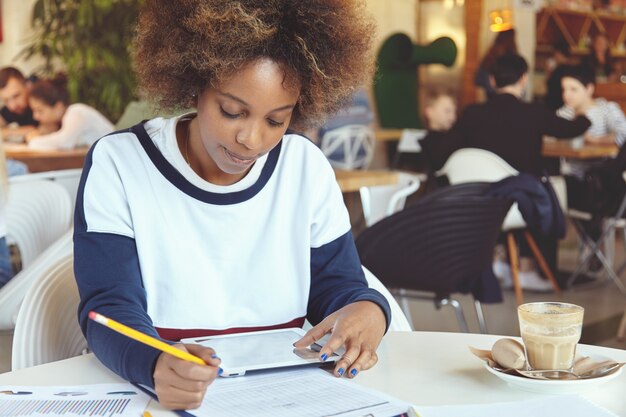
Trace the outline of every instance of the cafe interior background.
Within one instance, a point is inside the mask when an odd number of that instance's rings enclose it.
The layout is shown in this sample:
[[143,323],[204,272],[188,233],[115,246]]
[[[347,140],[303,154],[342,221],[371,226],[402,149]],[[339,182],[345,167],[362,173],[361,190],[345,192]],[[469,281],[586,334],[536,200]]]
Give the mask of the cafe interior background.
[[[453,65],[420,65],[416,70],[419,82],[416,94],[421,98],[429,85],[445,87],[457,100],[460,109],[480,99],[474,83],[474,75],[485,52],[497,34],[489,28],[495,23],[511,24],[517,32],[516,38],[520,54],[527,60],[530,68],[530,83],[533,87],[526,92],[526,100],[532,100],[544,93],[545,73],[541,65],[547,57],[545,38],[553,35],[555,31],[571,30],[576,47],[584,48],[588,38],[577,39],[582,24],[593,15],[592,7],[599,4],[610,21],[609,28],[618,61],[626,61],[625,43],[626,29],[626,2],[594,2],[583,0],[558,0],[542,2],[534,0],[367,0],[367,5],[378,22],[378,49],[389,36],[403,32],[417,45],[427,46],[440,37],[449,37],[456,45],[456,56]],[[626,342],[616,339],[617,329],[624,313],[626,299],[608,279],[598,283],[565,290],[561,294],[525,292],[525,301],[561,300],[585,306],[585,320],[582,342],[625,349]],[[2,0],[0,59],[1,66],[13,65],[27,74],[40,70],[46,62],[41,56],[35,55],[27,58],[23,52],[35,34],[32,25],[33,9],[41,0]],[[459,328],[454,311],[448,307],[437,308],[432,301],[409,300],[412,321],[416,330],[458,332]],[[483,305],[489,332],[494,334],[519,335],[516,311],[516,299],[512,290],[505,290],[503,303]],[[566,238],[560,242],[558,266],[560,270],[571,271],[578,261],[578,238],[570,225]],[[371,169],[388,169],[392,148],[386,143],[377,143]],[[471,295],[454,294],[465,310],[470,332],[479,332],[478,322],[473,314],[473,299]],[[0,372],[9,370],[11,335],[6,332],[0,335]],[[358,195],[346,195],[346,201],[352,217],[360,217]],[[618,266],[625,257],[622,241],[617,238],[615,262]],[[547,11],[557,8],[563,12],[543,23]],[[58,57],[51,62],[56,69],[64,68]],[[355,234],[363,229],[363,225],[355,220]],[[372,85],[366,87],[372,96]],[[113,24],[108,30],[117,30]],[[68,3],[81,4],[80,0]],[[620,96],[611,99],[619,102]],[[127,4],[139,3],[127,0]]]

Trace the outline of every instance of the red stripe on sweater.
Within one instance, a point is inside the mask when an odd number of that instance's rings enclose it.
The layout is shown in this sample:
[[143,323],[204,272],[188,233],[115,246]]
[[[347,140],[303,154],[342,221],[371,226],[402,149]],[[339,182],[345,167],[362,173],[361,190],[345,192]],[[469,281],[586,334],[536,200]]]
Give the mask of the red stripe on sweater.
[[286,323],[268,326],[252,327],[245,327],[231,328],[222,330],[202,329],[176,329],[155,327],[160,337],[167,340],[176,341],[186,338],[193,338],[228,334],[249,332],[267,330],[281,329],[283,328],[302,327],[306,318],[302,317]]

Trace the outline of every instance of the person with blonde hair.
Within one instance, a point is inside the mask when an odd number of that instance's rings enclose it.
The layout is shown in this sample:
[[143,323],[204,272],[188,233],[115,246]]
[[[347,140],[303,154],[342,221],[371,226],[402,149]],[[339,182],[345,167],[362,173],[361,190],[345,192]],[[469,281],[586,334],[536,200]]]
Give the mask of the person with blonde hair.
[[[320,149],[298,132],[314,126],[344,104],[372,75],[375,63],[372,47],[376,29],[363,0],[232,0],[147,0],[141,13],[134,48],[135,66],[143,93],[166,109],[195,107],[198,111],[169,119],[157,118],[98,140],[87,157],[77,198],[74,232],[75,273],[80,293],[79,321],[91,349],[104,364],[127,380],[153,387],[162,406],[173,409],[197,408],[213,380],[220,374],[219,352],[203,346],[178,343],[181,338],[302,326],[307,319],[314,326],[294,347],[305,348],[329,333],[330,337],[318,354],[321,362],[344,346],[345,352],[334,367],[333,375],[353,378],[377,363],[376,350],[390,322],[391,312],[384,296],[368,287],[354,243],[349,218],[332,168]],[[91,309],[202,358],[207,366],[188,362],[138,343],[88,320]]]

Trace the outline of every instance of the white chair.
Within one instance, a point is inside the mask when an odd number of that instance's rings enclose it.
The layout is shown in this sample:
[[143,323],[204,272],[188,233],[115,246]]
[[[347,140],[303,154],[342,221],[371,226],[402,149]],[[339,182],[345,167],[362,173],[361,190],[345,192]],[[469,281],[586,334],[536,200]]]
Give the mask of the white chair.
[[[392,319],[388,331],[413,331],[411,323],[394,297],[379,279],[375,276],[366,268],[362,266],[364,274],[370,288],[377,290],[384,296],[390,305],[391,315]],[[309,330],[313,326],[306,320],[303,327],[305,330]]]
[[18,273],[4,286],[0,290],[0,331],[13,331],[19,310],[25,295],[34,282],[59,259],[73,253],[73,230],[70,229],[51,245],[31,264]]
[[378,291],[386,298],[390,305],[391,315],[392,319],[388,331],[413,331],[410,318],[407,317],[398,303],[391,293],[389,291],[376,276],[366,268],[362,266],[369,287]]
[[[438,174],[447,176],[450,184],[457,184],[473,182],[495,182],[520,173],[497,155],[487,150],[472,148],[464,148],[456,151],[450,156]],[[516,203],[514,203],[504,220],[502,230],[506,233],[509,256],[513,278],[513,283],[518,304],[522,304],[524,300],[519,281],[519,260],[517,246],[512,232],[516,230],[528,228]],[[524,235],[536,259],[539,266],[552,285],[556,293],[560,293],[560,289],[552,273],[531,234],[526,229]],[[560,202],[563,206],[562,199]]]
[[68,194],[64,187],[51,181],[43,180],[30,181],[10,183],[8,199],[6,208],[7,228],[7,244],[17,244],[21,258],[22,268],[27,267],[49,246],[71,227],[73,208]]
[[358,169],[367,169],[373,158],[375,142],[375,135],[373,130],[367,126],[361,125],[347,125],[342,127],[326,132],[322,138],[320,146],[322,151],[334,168],[347,170]]
[[53,181],[66,189],[70,197],[71,203],[71,207],[74,208],[79,184],[82,172],[82,168],[77,168],[75,169],[66,169],[62,170],[48,171],[16,176],[10,178],[10,184],[20,183],[41,180],[46,180]]
[[402,172],[398,172],[399,179],[397,184],[384,186],[361,187],[359,191],[366,225],[368,227],[384,218],[393,214],[403,209],[408,196],[416,192],[420,185],[420,176],[416,174]]
[[30,288],[27,292],[17,318],[13,341],[12,371],[77,356],[87,351],[87,343],[79,326],[77,316],[77,309],[80,299],[73,271],[73,255],[70,254],[58,260],[48,268]]

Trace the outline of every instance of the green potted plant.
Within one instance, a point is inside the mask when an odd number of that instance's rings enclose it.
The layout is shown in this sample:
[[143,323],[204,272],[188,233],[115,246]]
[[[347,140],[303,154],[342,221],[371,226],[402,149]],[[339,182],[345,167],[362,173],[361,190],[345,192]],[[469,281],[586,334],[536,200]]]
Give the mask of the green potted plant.
[[114,122],[119,118],[127,104],[135,98],[135,80],[129,52],[134,30],[142,0],[37,0],[33,8],[32,22],[34,33],[27,46],[22,52],[26,59],[35,56],[43,57],[44,64],[35,70],[37,74],[48,76],[59,70],[67,73],[69,94],[72,102],[80,102],[88,104],[96,108]]

